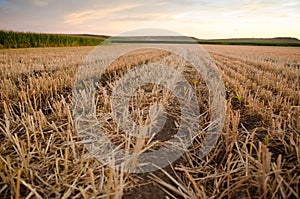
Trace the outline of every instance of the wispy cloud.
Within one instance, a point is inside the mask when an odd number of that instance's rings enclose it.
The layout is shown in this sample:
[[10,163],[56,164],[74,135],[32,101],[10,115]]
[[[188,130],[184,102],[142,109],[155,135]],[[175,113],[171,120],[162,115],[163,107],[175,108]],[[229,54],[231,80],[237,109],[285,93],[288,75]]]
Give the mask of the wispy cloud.
[[39,0],[33,0],[31,1],[32,5],[42,7],[48,6],[48,2],[47,1]]
[[113,14],[118,12],[125,11],[125,10],[139,6],[138,4],[133,4],[131,5],[123,5],[111,8],[97,9],[92,9],[76,12],[71,13],[64,16],[64,23],[74,25],[78,25],[87,22],[91,20],[96,19],[102,20],[106,18],[106,19]]

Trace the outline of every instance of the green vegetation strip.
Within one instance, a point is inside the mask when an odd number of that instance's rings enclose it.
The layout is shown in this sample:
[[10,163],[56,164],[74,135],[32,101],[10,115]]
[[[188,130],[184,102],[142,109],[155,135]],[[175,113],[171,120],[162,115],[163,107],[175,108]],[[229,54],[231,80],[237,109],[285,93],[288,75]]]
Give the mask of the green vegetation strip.
[[250,42],[252,41],[246,42],[248,41],[242,42],[244,41],[197,41],[197,43],[202,44],[209,44],[226,45],[245,45],[262,46],[291,46],[300,47],[300,43],[296,42],[264,42],[256,41]]
[[91,36],[93,35],[88,36],[84,35],[50,34],[31,33],[27,32],[22,32],[6,31],[0,30],[0,48],[19,48],[42,47],[57,47],[80,46],[95,46],[101,43],[105,38],[100,36]]

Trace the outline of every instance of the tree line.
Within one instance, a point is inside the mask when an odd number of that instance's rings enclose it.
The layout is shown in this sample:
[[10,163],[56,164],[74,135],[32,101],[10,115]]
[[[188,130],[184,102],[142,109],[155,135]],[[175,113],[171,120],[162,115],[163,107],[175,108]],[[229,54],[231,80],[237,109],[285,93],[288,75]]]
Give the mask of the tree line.
[[40,33],[22,32],[8,31],[0,30],[0,48],[18,48],[41,47],[56,47],[79,46],[94,46],[100,44],[103,40],[103,38],[92,37],[80,36],[57,34],[46,34]]

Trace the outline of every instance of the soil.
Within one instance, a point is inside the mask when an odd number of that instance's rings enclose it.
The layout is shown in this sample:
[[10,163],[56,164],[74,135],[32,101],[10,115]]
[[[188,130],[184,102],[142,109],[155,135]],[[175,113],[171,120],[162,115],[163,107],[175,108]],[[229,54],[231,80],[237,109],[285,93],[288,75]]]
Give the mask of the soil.
[[[139,186],[138,184],[136,187],[125,190],[123,197],[125,199],[154,199],[152,198],[162,199],[167,197],[167,194],[163,190],[158,187],[156,183],[152,181],[149,177],[151,173],[145,173],[141,174],[135,174],[134,176],[139,184],[142,184]],[[240,122],[247,130],[252,130],[258,127],[264,126],[264,122],[262,121],[262,117],[259,115],[245,115],[241,114],[242,116]],[[164,127],[161,133],[157,134],[156,139],[163,141],[168,140],[174,135],[174,123],[168,118]],[[242,112],[246,112],[246,108],[243,102],[239,101],[235,98],[231,98],[232,108],[234,110],[240,110],[242,114]],[[169,184],[174,185],[174,183],[161,171],[154,171],[153,174],[157,176],[164,181]],[[166,172],[176,179],[175,175],[171,167],[172,166],[168,166],[163,168]],[[180,164],[184,165],[186,164],[185,159],[181,158],[172,164],[173,168]],[[258,135],[260,141],[263,140],[264,136],[267,133],[258,131],[259,137]],[[220,165],[224,158],[217,158]],[[239,129],[243,130],[241,125],[239,125]],[[237,194],[239,197],[244,194]],[[180,196],[176,196],[174,197],[181,198]]]
[[[157,186],[149,177],[151,173],[144,173],[142,174],[135,174],[134,177],[139,180],[138,181],[139,184],[143,184],[141,186],[137,186],[133,188],[125,190],[123,197],[125,199],[154,199],[152,198],[159,199],[165,199],[167,195],[164,191]],[[175,185],[174,184],[162,171],[156,170],[158,171],[152,172],[152,173],[167,183],[171,185]],[[162,169],[174,178],[176,179],[176,177],[171,167],[172,166],[168,166]],[[172,164],[173,168],[180,164],[184,164],[184,160],[181,158]],[[176,198],[181,198],[180,196],[176,195],[175,194]]]
[[[161,199],[166,198],[167,194],[161,189],[149,178],[150,174],[151,173],[144,173],[140,174],[134,174],[133,177],[139,180],[137,180],[140,185],[137,186],[133,188],[126,190],[125,191],[123,197],[125,199],[141,199],[139,198],[148,199],[154,199],[152,198]],[[174,118],[168,116],[165,124],[161,131],[157,134],[155,135],[154,140],[159,140],[163,142],[172,139],[173,135],[176,134],[176,127],[174,122]],[[152,172],[152,173],[167,183],[172,185],[174,184],[170,179],[169,177],[165,175],[162,171],[158,170],[154,172]],[[176,179],[176,177],[173,171],[171,166],[168,166],[162,169],[165,171],[169,174]],[[175,167],[180,164],[185,164],[183,158],[180,158],[171,165]],[[175,197],[180,198],[180,195]]]

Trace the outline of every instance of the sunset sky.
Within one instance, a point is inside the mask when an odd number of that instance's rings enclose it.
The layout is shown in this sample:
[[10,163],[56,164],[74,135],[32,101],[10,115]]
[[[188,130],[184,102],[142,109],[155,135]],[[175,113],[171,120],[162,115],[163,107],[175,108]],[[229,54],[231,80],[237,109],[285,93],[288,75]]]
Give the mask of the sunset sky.
[[215,38],[284,37],[296,37],[300,39],[300,0],[292,0],[279,1],[271,0],[194,0],[149,0],[145,1],[137,0],[119,1],[121,0],[13,0],[0,0],[0,29],[22,31],[57,33],[84,33],[114,35],[140,28],[162,28],[172,30],[188,36],[193,36],[204,39]]

